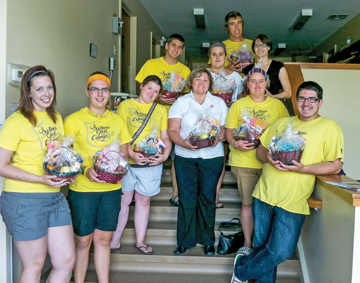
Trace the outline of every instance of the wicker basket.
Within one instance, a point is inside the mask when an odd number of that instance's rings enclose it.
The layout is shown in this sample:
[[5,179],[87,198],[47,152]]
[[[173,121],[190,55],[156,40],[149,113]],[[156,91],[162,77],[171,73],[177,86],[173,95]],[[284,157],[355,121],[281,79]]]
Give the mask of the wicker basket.
[[213,95],[219,97],[224,100],[225,103],[227,103],[231,101],[233,93],[231,92],[227,92],[229,93],[213,93]]
[[79,175],[77,174],[81,173],[80,171],[76,172],[65,173],[57,171],[56,169],[51,170],[47,165],[51,166],[53,168],[49,163],[45,162],[44,164],[43,162],[43,168],[46,174],[49,175],[54,176],[53,180],[52,178],[51,180],[55,182],[59,182],[64,180],[68,180],[74,176]]
[[202,139],[198,136],[191,136],[189,140],[190,144],[193,146],[197,146],[198,148],[199,149],[209,147],[214,145],[215,143],[216,137],[212,136],[205,139]]
[[162,96],[163,94],[164,98],[169,99],[173,98],[177,99],[180,95],[181,97],[181,92],[171,92],[167,90],[163,90]]
[[[107,183],[117,184],[126,174],[128,172],[130,165],[125,160],[122,165],[121,163],[120,165],[124,168],[122,172],[111,172],[103,169],[96,165],[95,165],[99,157],[100,156],[94,156],[94,169],[98,176],[97,175],[97,179],[104,181]],[[107,154],[111,152],[115,152],[119,154],[119,153],[115,151],[111,151],[107,153],[105,154]]]
[[258,139],[249,139],[245,138],[245,137],[233,136],[234,140],[239,141],[237,140],[242,140],[250,142],[253,144],[254,148],[257,148],[259,145],[260,144],[260,140]]
[[281,151],[273,152],[271,153],[272,159],[276,161],[278,160],[282,162],[283,164],[288,165],[293,165],[292,161],[294,160],[298,162],[300,162],[303,153],[303,149],[299,149],[301,150],[293,150]]
[[137,152],[142,154],[144,158],[155,157],[156,154],[155,153],[151,153],[144,151],[137,151]]

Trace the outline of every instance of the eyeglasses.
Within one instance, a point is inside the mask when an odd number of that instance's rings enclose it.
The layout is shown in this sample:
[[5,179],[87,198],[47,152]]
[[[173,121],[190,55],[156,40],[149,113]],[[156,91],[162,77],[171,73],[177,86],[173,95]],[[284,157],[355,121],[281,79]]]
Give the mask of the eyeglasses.
[[319,98],[314,97],[310,97],[306,98],[306,97],[299,96],[297,99],[297,101],[302,102],[308,101],[310,103],[314,103],[320,100]]
[[265,44],[255,44],[254,47],[257,48],[262,47],[266,47],[269,45]]
[[100,91],[104,94],[106,94],[111,90],[108,88],[104,88],[100,89],[93,87],[94,88],[90,88],[89,91],[93,93],[99,93]]

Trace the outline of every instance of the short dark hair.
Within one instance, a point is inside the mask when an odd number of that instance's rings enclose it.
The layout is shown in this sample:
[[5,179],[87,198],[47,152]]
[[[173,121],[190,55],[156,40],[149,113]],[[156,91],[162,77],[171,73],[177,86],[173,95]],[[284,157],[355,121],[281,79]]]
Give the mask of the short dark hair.
[[185,46],[185,41],[183,37],[184,36],[182,36],[179,34],[173,34],[171,35],[170,35],[167,41],[168,44],[172,42],[174,40],[178,40],[183,43],[184,43]]
[[159,93],[161,93],[163,89],[163,86],[161,80],[158,76],[154,75],[150,75],[146,77],[141,84],[143,86],[147,85],[149,82],[153,82],[158,85],[160,86],[160,90]]
[[315,82],[311,81],[305,81],[307,82],[303,82],[299,87],[296,94],[296,98],[298,98],[299,94],[302,90],[312,90],[316,92],[317,94],[317,98],[321,100],[322,98],[323,100],[323,90],[321,86]]
[[252,46],[252,50],[254,54],[255,52],[254,47],[255,49],[256,40],[259,40],[261,43],[266,44],[270,47],[269,53],[272,50],[273,46],[271,39],[266,35],[264,34],[259,34],[253,41]]
[[228,27],[229,23],[228,24],[229,19],[236,18],[240,17],[242,20],[242,25],[244,25],[244,21],[242,16],[239,12],[235,11],[232,11],[228,13],[225,17],[225,29],[228,33],[229,31]]
[[208,90],[211,94],[213,90],[213,85],[214,85],[212,76],[210,71],[206,68],[202,67],[198,67],[191,72],[186,82],[186,88],[191,91],[192,91],[192,82],[195,78],[199,77],[204,73],[206,73],[208,75],[209,79],[209,88]]

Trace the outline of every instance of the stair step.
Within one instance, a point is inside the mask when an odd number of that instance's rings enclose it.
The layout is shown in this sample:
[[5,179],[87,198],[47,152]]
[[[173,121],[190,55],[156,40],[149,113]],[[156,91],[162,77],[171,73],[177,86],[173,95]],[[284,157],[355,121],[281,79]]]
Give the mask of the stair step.
[[[206,283],[230,283],[232,274],[190,274],[170,274],[157,272],[147,273],[142,272],[110,271],[110,283],[140,283],[144,282],[153,283]],[[297,278],[277,276],[276,283],[300,283],[301,281]],[[88,270],[85,283],[94,283],[98,282],[95,271]]]
[[[174,274],[178,273],[191,274],[231,274],[233,271],[233,266],[234,254],[230,255],[218,255],[216,252],[214,256],[205,256],[203,252],[203,247],[199,245],[186,251],[182,256],[177,256],[172,254],[176,246],[158,245],[152,245],[154,251],[154,255],[143,255],[135,249],[133,245],[122,245],[121,250],[112,252],[111,257],[111,262],[110,271],[118,271],[156,273],[169,273]],[[278,266],[278,276],[297,277],[299,276],[300,263],[295,253],[290,259]],[[92,255],[90,255],[89,270],[94,270],[94,264]]]

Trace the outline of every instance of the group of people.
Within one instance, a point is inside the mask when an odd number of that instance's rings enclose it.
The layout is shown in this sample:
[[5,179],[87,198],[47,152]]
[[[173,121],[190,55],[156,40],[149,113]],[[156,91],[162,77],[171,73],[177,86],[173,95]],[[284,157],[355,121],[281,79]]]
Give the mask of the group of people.
[[[180,255],[198,244],[204,245],[204,255],[214,255],[215,236],[214,231],[216,209],[224,207],[218,198],[225,170],[225,160],[229,150],[229,164],[237,182],[242,204],[240,217],[245,237],[244,245],[236,254],[232,282],[247,282],[250,278],[261,282],[275,282],[277,265],[287,259],[295,250],[305,216],[309,211],[307,200],[313,190],[315,175],[340,173],[344,156],[344,139],[340,128],[334,121],[320,116],[318,112],[323,102],[322,89],[316,82],[304,82],[296,92],[298,115],[291,118],[281,99],[292,97],[290,84],[284,65],[267,57],[272,48],[271,39],[262,33],[252,41],[242,37],[244,22],[240,12],[229,12],[225,18],[225,28],[229,34],[229,39],[223,42],[214,42],[210,47],[208,68],[199,67],[192,71],[178,61],[185,44],[184,38],[178,34],[171,35],[165,46],[165,56],[147,61],[135,78],[140,84],[140,97],[123,101],[115,114],[108,110],[111,86],[108,76],[100,72],[92,73],[87,80],[85,92],[89,99],[89,105],[68,116],[64,121],[56,110],[56,89],[54,73],[42,66],[31,67],[22,77],[19,109],[7,119],[0,133],[0,175],[5,177],[4,190],[0,198],[0,212],[18,250],[22,263],[20,282],[39,282],[47,251],[53,265],[49,282],[69,282],[73,269],[75,283],[84,282],[89,259],[90,245],[94,244],[94,261],[99,282],[109,282],[110,252],[121,248],[121,238],[128,220],[130,204],[135,200],[134,222],[136,237],[135,248],[144,255],[154,254],[154,249],[144,241],[150,214],[150,198],[159,193],[163,163],[170,156],[172,161],[173,196],[169,203],[178,206],[177,246],[173,254]],[[85,157],[81,174],[73,178],[57,182],[43,173],[42,164],[48,142],[71,134],[75,135],[74,150]],[[115,185],[99,179],[89,156],[116,141],[120,140],[121,151],[131,164],[128,174]],[[278,132],[283,132],[289,122],[307,140],[301,163],[294,161],[294,165],[286,165],[271,158],[268,149],[269,140]],[[219,122],[219,132],[212,146],[200,149],[190,143],[189,136],[200,116],[204,111]],[[266,129],[257,148],[249,141],[233,139],[233,131],[244,122],[239,117],[245,108],[254,116],[266,122]],[[165,146],[164,153],[149,157],[135,150],[135,146],[153,131],[154,127]],[[238,61],[229,60],[229,56],[246,45],[254,54],[254,64],[243,68]],[[166,96],[166,92],[173,92],[173,78],[186,83],[179,97]],[[220,80],[231,86],[231,99],[218,97]],[[60,187],[70,185],[67,200],[60,191]]]

